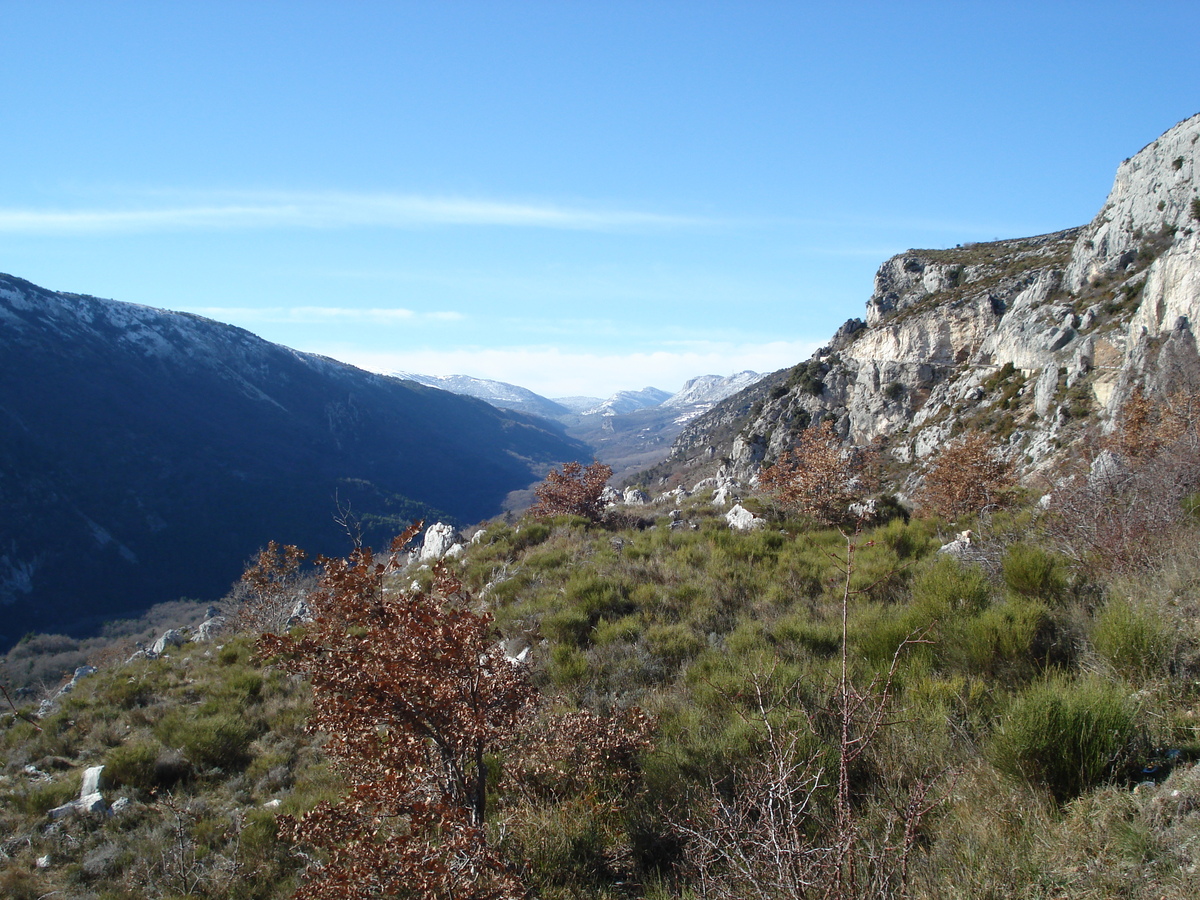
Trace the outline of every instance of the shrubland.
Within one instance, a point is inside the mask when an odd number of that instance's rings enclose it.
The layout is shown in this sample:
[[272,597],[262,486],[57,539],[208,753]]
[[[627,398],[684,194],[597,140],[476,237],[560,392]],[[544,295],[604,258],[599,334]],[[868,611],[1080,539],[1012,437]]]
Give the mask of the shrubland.
[[[1112,553],[1064,525],[1064,517],[1121,513],[1124,486],[1147,490],[1136,457],[1126,453],[1122,479],[1090,507],[1081,493],[1042,506],[997,480],[983,510],[965,508],[961,487],[949,481],[926,510],[877,524],[837,516],[795,497],[744,500],[769,519],[765,529],[734,533],[706,492],[615,518],[585,507],[488,524],[460,559],[416,573],[358,549],[305,583],[319,620],[262,641],[263,615],[243,618],[245,629],[150,660],[115,656],[42,718],[20,700],[0,717],[6,766],[0,779],[0,892],[6,896],[153,897],[413,896],[666,897],[1194,897],[1200,890],[1200,634],[1200,529],[1184,478],[1168,508],[1143,519],[1135,553]],[[48,811],[77,795],[82,768],[105,764],[106,799],[130,798],[121,815],[48,819]],[[952,472],[995,463],[986,449],[962,442]],[[1145,455],[1162,484],[1166,444]],[[938,550],[966,528],[973,534],[955,553]],[[1155,440],[1177,441],[1164,418]]]

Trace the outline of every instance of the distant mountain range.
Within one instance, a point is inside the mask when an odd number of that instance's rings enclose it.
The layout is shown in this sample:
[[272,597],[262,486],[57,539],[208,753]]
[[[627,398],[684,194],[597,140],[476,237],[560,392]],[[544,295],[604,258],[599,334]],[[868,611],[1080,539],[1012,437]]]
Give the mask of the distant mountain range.
[[191,315],[44,289],[17,278],[0,274],[0,640],[5,648],[28,630],[85,632],[107,619],[138,613],[153,603],[185,595],[206,599],[223,595],[249,556],[273,539],[325,553],[344,553],[349,538],[333,519],[339,505],[361,523],[367,542],[379,545],[418,516],[473,523],[501,512],[510,493],[528,488],[552,465],[592,456],[590,448],[566,435],[558,423],[274,345],[238,328]]
[[523,412],[551,419],[556,419],[574,412],[571,408],[525,388],[503,382],[462,375],[434,376],[398,371],[391,374],[395,377],[482,400],[498,408]]
[[663,460],[675,438],[688,423],[728,397],[754,384],[765,376],[750,370],[728,376],[706,375],[691,379],[675,395],[654,387],[621,391],[606,399],[591,397],[568,397],[549,399],[525,388],[503,382],[462,375],[433,376],[402,372],[393,373],[398,377],[481,399],[500,408],[519,410],[552,419],[564,425],[568,434],[591,447],[595,456],[612,467],[618,480]]

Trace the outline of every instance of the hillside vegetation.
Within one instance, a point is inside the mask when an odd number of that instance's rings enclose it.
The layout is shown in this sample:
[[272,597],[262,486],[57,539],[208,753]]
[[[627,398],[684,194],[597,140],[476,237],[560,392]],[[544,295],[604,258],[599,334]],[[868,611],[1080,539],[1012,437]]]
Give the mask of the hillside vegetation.
[[[402,571],[326,563],[326,598],[352,582],[369,609],[428,609],[421,622],[468,621],[522,668],[527,704],[480,756],[487,792],[472,808],[486,820],[476,834],[496,878],[418,891],[414,896],[665,897],[1195,897],[1200,886],[1199,636],[1200,529],[1186,495],[1157,518],[1088,546],[1071,537],[1104,531],[1147,487],[1133,454],[1125,454],[1123,478],[1092,507],[1067,492],[1046,508],[1010,492],[1007,507],[960,515],[954,523],[924,515],[839,530],[788,512],[773,495],[744,496],[743,504],[768,520],[760,531],[733,532],[707,491],[627,512],[488,523],[463,556],[439,570]],[[309,810],[369,809],[362,786],[402,733],[398,720],[368,727],[354,746],[379,748],[373,761],[304,728],[315,700],[328,727],[327,696],[294,664],[307,639],[325,634],[322,652],[387,653],[368,616],[344,626],[300,626],[288,641],[263,643],[248,625],[209,644],[186,644],[157,659],[111,657],[39,720],[31,703],[0,716],[6,765],[0,778],[0,893],[7,897],[284,897],[306,884],[307,896],[383,896],[365,879],[320,888],[318,862],[338,862],[296,819]],[[397,822],[380,813],[341,822],[367,847],[420,835],[412,806]],[[117,813],[48,815],[79,794],[82,769],[104,764],[106,804],[127,797]],[[452,816],[421,842],[434,849],[459,846]],[[289,605],[305,584],[284,579],[275,601]],[[938,549],[966,528],[974,533],[952,553]],[[418,884],[401,870],[391,884]],[[304,665],[321,676],[319,655]]]

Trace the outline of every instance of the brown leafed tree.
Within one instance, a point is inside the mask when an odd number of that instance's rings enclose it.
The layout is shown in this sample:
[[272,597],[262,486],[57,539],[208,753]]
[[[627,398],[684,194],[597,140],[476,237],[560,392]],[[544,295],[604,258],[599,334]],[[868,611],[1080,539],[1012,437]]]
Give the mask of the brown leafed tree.
[[824,525],[838,525],[847,519],[849,506],[861,497],[865,487],[866,453],[843,447],[830,420],[803,432],[796,447],[783,453],[775,464],[765,468],[759,475],[759,482],[784,508],[810,516]]
[[1150,397],[1139,385],[1122,405],[1117,420],[1117,427],[1103,444],[1129,465],[1157,457],[1169,448],[1176,452],[1190,442],[1194,444],[1200,417],[1200,393],[1177,391],[1166,397]]
[[952,521],[964,515],[986,511],[1003,505],[1009,498],[1015,482],[1015,474],[1013,464],[1002,457],[993,441],[983,433],[972,433],[953,441],[942,450],[930,465],[916,498],[918,504]]
[[383,585],[399,553],[418,531],[417,524],[393,542],[391,558],[377,562],[369,548],[356,548],[347,559],[318,559],[323,574],[308,602],[316,620],[297,634],[263,636],[259,648],[289,671],[308,677],[315,705],[309,728],[329,735],[325,748],[351,787],[344,803],[322,803],[300,819],[281,819],[281,835],[316,850],[321,863],[310,870],[296,896],[313,900],[390,897],[453,898],[496,900],[524,896],[518,878],[486,842],[487,756],[505,741],[531,702],[533,691],[523,667],[508,659],[497,644],[491,616],[475,608],[457,580],[439,567],[431,592],[392,592]]
[[1184,517],[1196,510],[1195,497],[1200,488],[1200,393],[1180,390],[1166,397],[1149,395],[1138,388],[1122,406],[1114,431],[1099,443],[1099,453],[1090,462],[1090,470],[1062,480],[1052,493],[1047,525],[1061,550],[1075,560],[1091,559],[1111,569],[1131,569],[1153,563]]
[[575,461],[564,464],[561,472],[552,469],[543,483],[535,489],[537,501],[530,510],[530,514],[539,518],[546,518],[562,515],[576,515],[598,522],[604,511],[604,504],[601,497],[605,487],[612,474],[612,468],[596,460],[587,467]]
[[272,540],[266,549],[261,551],[254,565],[248,568],[243,575],[238,593],[243,596],[238,615],[243,626],[257,633],[283,630],[297,601],[306,596],[310,587],[301,567],[306,556],[306,552],[293,545],[281,546]]

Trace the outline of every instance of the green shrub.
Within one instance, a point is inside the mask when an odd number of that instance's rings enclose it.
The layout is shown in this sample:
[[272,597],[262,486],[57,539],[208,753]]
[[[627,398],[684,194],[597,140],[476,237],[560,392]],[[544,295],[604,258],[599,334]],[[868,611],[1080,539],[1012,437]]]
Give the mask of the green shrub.
[[193,765],[200,768],[216,767],[226,771],[243,768],[250,760],[249,747],[255,736],[255,730],[243,715],[233,712],[196,715],[185,710],[174,710],[161,721],[156,729],[157,736],[168,747],[181,749]]
[[521,811],[514,827],[507,831],[502,847],[515,858],[522,859],[532,887],[539,897],[577,897],[610,896],[601,890],[617,876],[612,867],[619,846],[625,839],[620,819],[613,809],[590,798],[573,799],[550,806],[531,806]]
[[218,662],[223,666],[230,666],[236,664],[249,665],[254,655],[254,649],[243,638],[234,638],[222,646],[217,654]]
[[164,748],[156,742],[138,740],[112,748],[104,758],[104,774],[116,785],[122,785],[149,792],[156,785],[156,761]]
[[790,615],[782,618],[772,624],[767,631],[767,636],[771,643],[782,651],[791,650],[793,655],[802,652],[821,657],[830,657],[839,650],[841,643],[841,624],[816,622],[806,615]]
[[585,614],[594,619],[623,615],[634,611],[620,585],[610,578],[594,575],[573,576],[567,583],[565,594],[566,602],[578,608]]
[[561,644],[554,647],[551,653],[549,672],[551,681],[556,685],[563,686],[574,684],[587,676],[589,671],[589,665],[586,655],[580,650],[565,644]]
[[677,666],[699,654],[705,648],[705,641],[689,627],[681,623],[653,625],[646,629],[644,636],[647,645],[654,656],[672,666]]
[[1050,601],[1061,601],[1067,594],[1068,584],[1064,566],[1058,558],[1042,549],[1025,543],[1017,543],[1009,547],[1002,562],[1002,571],[1005,584],[1013,591],[1022,596]]
[[592,620],[584,611],[574,607],[560,609],[542,621],[542,630],[555,644],[582,647],[591,643],[593,626]]
[[1001,771],[1045,788],[1060,802],[1066,802],[1107,779],[1130,754],[1136,737],[1136,710],[1122,685],[1093,678],[1072,681],[1057,675],[1035,685],[1014,701],[993,737],[989,750],[991,761]]
[[1100,612],[1091,633],[1091,640],[1097,652],[1123,676],[1130,678],[1166,674],[1172,657],[1175,642],[1173,631],[1163,618],[1145,604],[1135,604],[1127,600],[1113,598]]
[[547,549],[539,549],[536,553],[532,552],[525,557],[523,564],[536,571],[547,572],[567,565],[570,561],[570,553],[566,548],[559,547]]
[[264,682],[261,672],[251,669],[243,669],[227,674],[213,693],[227,709],[237,708],[241,709],[261,699]]
[[28,792],[16,798],[18,808],[23,812],[37,816],[43,816],[52,809],[65,804],[78,797],[80,789],[80,775],[74,772],[71,776],[34,785]]
[[[895,606],[875,606],[856,615],[852,624],[849,637],[851,656],[865,661],[869,667],[878,670],[886,669],[904,643],[925,633],[931,623],[928,619],[914,615],[911,610],[902,610]],[[924,666],[932,655],[931,645],[923,643],[911,643],[902,653],[910,660],[920,658]]]
[[133,676],[126,677],[122,674],[111,676],[96,686],[96,694],[97,700],[121,709],[131,709],[147,705],[154,696],[154,692],[150,680]]
[[512,552],[518,553],[542,543],[550,537],[552,529],[550,524],[533,522],[525,522],[514,534],[511,541]]
[[946,554],[941,554],[914,577],[912,584],[912,605],[914,612],[927,623],[945,618],[957,612],[975,613],[986,607],[990,603],[992,589],[987,577],[979,568],[964,564]]
[[605,619],[600,621],[594,629],[593,641],[596,645],[603,646],[608,644],[628,642],[636,638],[643,628],[638,616],[630,615],[615,619]]
[[976,615],[960,619],[942,631],[939,655],[950,666],[964,673],[995,677],[1003,674],[1010,679],[1023,680],[1044,666],[1053,625],[1048,608],[1040,601],[1023,598],[1013,598],[1008,601],[991,606]]

